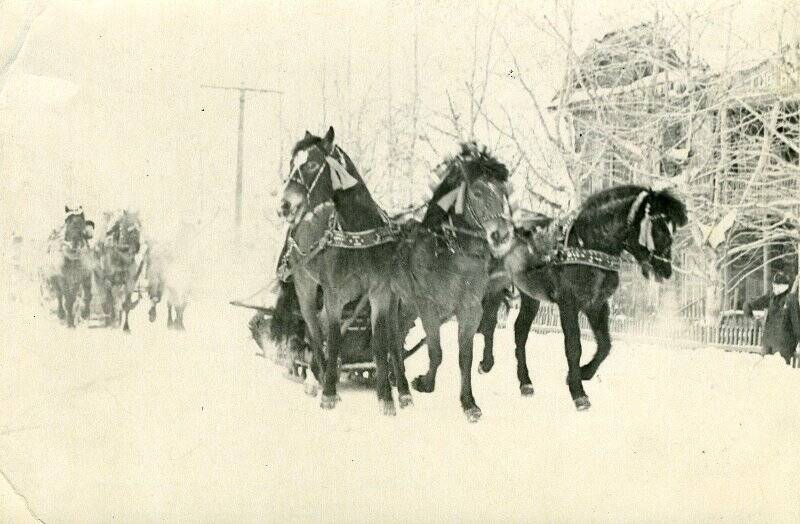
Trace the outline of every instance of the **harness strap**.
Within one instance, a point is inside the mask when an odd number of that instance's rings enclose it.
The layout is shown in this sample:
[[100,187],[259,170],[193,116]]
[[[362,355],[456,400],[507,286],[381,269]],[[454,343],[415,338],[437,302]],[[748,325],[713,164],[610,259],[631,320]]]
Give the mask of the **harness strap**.
[[485,236],[480,233],[476,231],[458,227],[453,224],[451,219],[451,223],[442,224],[441,226],[443,230],[451,231],[457,233],[461,234],[475,238],[485,241]]
[[563,250],[558,253],[559,257],[557,264],[562,265],[581,265],[594,267],[610,271],[619,272],[621,265],[621,257],[612,255],[599,251],[576,247],[571,247]]

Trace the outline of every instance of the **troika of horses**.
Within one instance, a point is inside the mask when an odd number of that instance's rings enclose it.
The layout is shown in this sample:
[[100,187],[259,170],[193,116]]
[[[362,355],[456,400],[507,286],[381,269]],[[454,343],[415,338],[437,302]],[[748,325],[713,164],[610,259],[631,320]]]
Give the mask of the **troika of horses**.
[[[434,391],[443,353],[440,331],[442,324],[454,318],[457,323],[458,359],[461,377],[459,400],[469,422],[478,421],[482,414],[472,390],[473,338],[480,331],[485,342],[478,371],[488,374],[494,365],[493,344],[498,310],[514,288],[520,293],[520,310],[514,326],[517,373],[521,395],[534,395],[525,352],[528,335],[541,300],[558,305],[568,366],[566,382],[577,410],[591,407],[583,382],[591,380],[611,350],[608,301],[618,287],[621,258],[626,251],[639,265],[644,276],[661,280],[671,278],[673,233],[688,222],[685,205],[668,191],[633,185],[616,186],[590,196],[575,213],[554,218],[530,212],[521,220],[511,211],[509,170],[485,148],[473,142],[461,144],[459,152],[438,165],[432,196],[418,216],[391,217],[377,204],[348,154],[336,143],[333,127],[323,137],[307,132],[293,147],[278,212],[288,226],[286,240],[277,264],[277,296],[274,307],[262,308],[249,325],[260,346],[269,342],[279,350],[290,373],[305,381],[307,393],[316,395],[321,385],[321,408],[334,409],[340,400],[336,386],[343,371],[359,377],[372,374],[382,414],[396,415],[393,385],[401,408],[412,406],[412,389],[425,394]],[[424,343],[429,355],[428,371],[408,382],[403,361]],[[582,350],[578,317],[581,312],[587,316],[597,344],[595,356],[581,367]],[[418,319],[426,337],[410,349],[405,348],[406,337]]]
[[[480,332],[485,343],[477,371],[488,374],[494,366],[494,334],[499,310],[515,289],[520,294],[520,310],[514,325],[517,377],[523,397],[535,393],[526,359],[526,343],[541,300],[558,306],[568,367],[566,383],[577,410],[587,410],[591,405],[583,383],[592,379],[610,351],[609,300],[618,287],[621,258],[624,251],[638,263],[644,276],[661,280],[671,278],[673,233],[688,222],[685,205],[669,191],[625,184],[592,194],[577,211],[554,218],[535,213],[511,213],[509,169],[486,149],[473,142],[461,144],[458,153],[445,159],[436,169],[431,199],[418,212],[392,217],[375,201],[350,156],[336,142],[332,127],[322,138],[307,132],[293,147],[278,210],[287,227],[286,240],[276,264],[275,306],[259,307],[249,326],[262,350],[268,342],[293,376],[305,382],[306,393],[316,396],[321,386],[321,408],[333,409],[341,400],[336,390],[341,374],[374,380],[381,413],[396,415],[393,387],[401,409],[413,405],[411,388],[421,393],[433,393],[443,356],[441,325],[456,320],[461,408],[469,421],[476,422],[482,414],[472,389],[473,339]],[[149,321],[156,321],[158,303],[167,301],[167,326],[182,330],[191,287],[191,273],[181,261],[181,242],[161,243],[146,239],[137,212],[103,213],[98,235],[81,208],[66,207],[64,225],[52,233],[42,280],[55,299],[58,315],[70,328],[82,321],[129,330],[129,315],[146,293],[150,300]],[[586,315],[598,347],[592,359],[581,367],[580,313]],[[429,369],[409,382],[404,360],[427,344]],[[425,336],[409,349],[404,344],[417,320]]]
[[70,328],[82,321],[91,321],[90,327],[121,327],[125,331],[130,331],[129,316],[146,292],[151,302],[149,317],[150,322],[156,321],[158,303],[166,297],[168,327],[180,330],[184,329],[183,314],[187,304],[190,286],[185,271],[175,271],[178,249],[151,241],[145,243],[142,236],[142,225],[138,213],[127,210],[103,213],[99,235],[95,235],[96,223],[86,218],[82,207],[72,208],[66,205],[64,225],[50,234],[47,249],[47,263],[41,270],[44,287],[56,301],[58,315]]

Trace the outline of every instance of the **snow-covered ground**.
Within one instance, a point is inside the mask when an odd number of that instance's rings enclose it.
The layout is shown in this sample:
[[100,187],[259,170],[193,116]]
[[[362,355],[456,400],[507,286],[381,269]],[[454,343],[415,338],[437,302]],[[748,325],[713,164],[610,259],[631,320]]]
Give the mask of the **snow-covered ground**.
[[[677,521],[796,522],[800,519],[800,445],[793,444],[800,430],[800,371],[785,367],[780,358],[697,350],[639,346],[619,342],[587,391],[594,405],[588,412],[575,411],[564,382],[566,367],[560,334],[531,337],[527,350],[537,394],[532,399],[518,396],[510,328],[498,333],[497,364],[491,375],[474,375],[474,392],[485,416],[478,424],[468,425],[459,407],[457,357],[453,325],[445,326],[445,359],[435,394],[415,394],[415,405],[392,419],[379,416],[374,391],[343,384],[341,405],[326,413],[273,363],[258,356],[245,326],[251,312],[206,298],[186,311],[188,333],[166,331],[163,315],[151,326],[142,305],[132,313],[132,334],[82,327],[71,332],[35,307],[14,307],[3,314],[0,370],[0,521],[25,522],[32,514],[46,522],[496,522],[673,522]],[[408,360],[408,374],[411,378],[426,368],[427,356],[423,351]],[[476,365],[482,343],[476,338]]]

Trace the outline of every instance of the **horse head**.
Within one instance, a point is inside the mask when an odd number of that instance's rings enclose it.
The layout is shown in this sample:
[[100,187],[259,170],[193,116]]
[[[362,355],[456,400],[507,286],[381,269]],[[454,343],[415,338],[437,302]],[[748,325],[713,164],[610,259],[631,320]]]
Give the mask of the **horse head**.
[[670,278],[672,274],[672,246],[674,233],[677,228],[685,226],[688,221],[685,205],[667,190],[656,191],[639,187],[627,212],[624,247],[640,264],[643,275],[647,278],[652,273],[658,282]]
[[75,209],[65,206],[65,210],[66,214],[64,226],[64,240],[66,247],[74,253],[79,249],[85,240],[86,220],[81,206]]
[[346,155],[334,142],[334,131],[331,126],[324,137],[318,137],[306,131],[304,138],[297,142],[293,148],[289,168],[289,174],[285,181],[279,214],[284,219],[293,225],[299,222],[307,212],[322,203],[332,200],[334,189],[346,189],[360,182],[360,178]]
[[443,164],[443,179],[434,192],[431,203],[446,212],[447,216],[455,225],[482,232],[494,256],[503,256],[512,246],[514,233],[509,200],[510,185],[508,181],[509,173],[506,166],[489,154],[485,148],[472,142],[462,144],[459,154],[446,160]]
[[141,243],[141,224],[139,218],[138,213],[126,210],[124,210],[122,215],[118,221],[115,230],[115,247],[117,251],[124,254],[135,255],[139,251]]

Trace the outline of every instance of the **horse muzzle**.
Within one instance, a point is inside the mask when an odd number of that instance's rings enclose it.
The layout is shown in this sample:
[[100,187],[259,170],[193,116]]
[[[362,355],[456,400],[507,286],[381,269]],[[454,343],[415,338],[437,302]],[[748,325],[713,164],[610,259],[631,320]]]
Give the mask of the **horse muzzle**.
[[302,216],[303,202],[294,202],[288,199],[283,199],[280,206],[278,213],[279,218],[281,218],[286,222],[292,225],[296,224]]
[[486,238],[491,251],[495,257],[501,257],[506,255],[510,250],[513,244],[513,228],[507,224],[503,223],[493,224],[486,228]]

